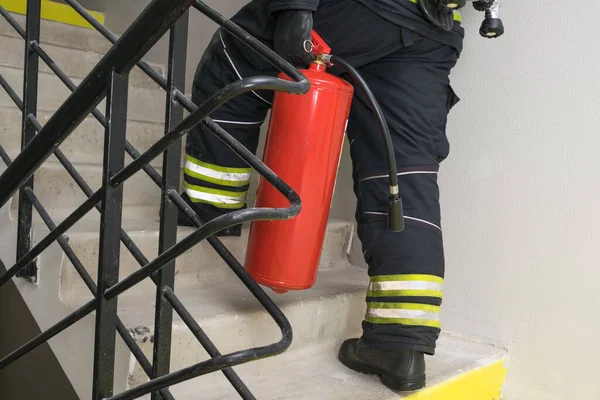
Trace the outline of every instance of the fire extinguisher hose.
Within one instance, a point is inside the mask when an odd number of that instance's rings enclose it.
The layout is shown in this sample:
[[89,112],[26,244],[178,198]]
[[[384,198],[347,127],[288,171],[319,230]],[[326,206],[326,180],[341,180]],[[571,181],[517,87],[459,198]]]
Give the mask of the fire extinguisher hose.
[[374,115],[382,135],[387,156],[389,175],[389,179],[390,195],[388,201],[388,229],[395,232],[401,232],[404,228],[404,222],[402,200],[399,194],[398,178],[394,148],[389,128],[382,110],[374,95],[366,82],[354,67],[351,66],[348,62],[337,56],[331,56],[330,61],[334,64],[339,65],[353,80],[356,86],[361,90],[368,100],[370,108]]

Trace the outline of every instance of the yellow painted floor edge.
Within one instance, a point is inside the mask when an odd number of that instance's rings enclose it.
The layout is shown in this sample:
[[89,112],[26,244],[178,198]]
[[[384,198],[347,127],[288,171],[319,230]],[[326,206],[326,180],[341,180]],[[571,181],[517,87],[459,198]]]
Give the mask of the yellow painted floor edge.
[[505,359],[472,371],[465,373],[447,381],[423,390],[407,397],[402,400],[501,400],[501,392],[507,371],[505,364]]
[[[41,18],[43,19],[81,27],[90,29],[94,28],[71,7],[66,4],[57,3],[49,0],[42,0],[41,5]],[[0,6],[4,7],[7,11],[19,14],[26,14],[27,0],[0,0]],[[105,17],[103,13],[95,11],[88,11],[91,15],[103,25],[104,25]]]

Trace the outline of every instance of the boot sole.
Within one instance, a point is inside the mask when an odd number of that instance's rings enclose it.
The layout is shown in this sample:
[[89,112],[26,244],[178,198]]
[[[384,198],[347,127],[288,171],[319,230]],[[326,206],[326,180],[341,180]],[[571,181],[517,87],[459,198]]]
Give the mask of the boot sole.
[[359,363],[348,359],[340,351],[339,359],[345,366],[355,371],[368,375],[377,375],[385,386],[394,391],[399,392],[413,392],[424,388],[426,384],[426,377],[425,375],[412,379],[406,379],[395,376],[386,371],[376,367]]

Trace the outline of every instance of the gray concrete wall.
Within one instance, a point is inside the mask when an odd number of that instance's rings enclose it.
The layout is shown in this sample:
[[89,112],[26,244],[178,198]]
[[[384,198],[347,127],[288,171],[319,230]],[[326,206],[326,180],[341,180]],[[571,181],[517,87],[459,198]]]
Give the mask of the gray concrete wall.
[[[11,365],[0,371],[0,400],[27,400],[50,399],[79,400],[79,399],[49,345],[44,344]],[[34,319],[12,280],[0,288],[0,358],[5,356],[40,333],[40,329]],[[5,271],[0,264],[0,273]]]
[[[48,344],[44,344],[7,367],[0,370],[0,400],[28,400],[51,399],[77,400],[79,399],[56,357]],[[24,299],[12,280],[0,287],[0,358],[6,356],[31,339],[38,335],[41,331]],[[0,208],[0,265],[0,274],[5,272],[4,261],[9,268],[14,261],[15,247],[15,226],[10,220],[9,215],[10,203]],[[0,166],[0,174],[5,170],[3,162]]]

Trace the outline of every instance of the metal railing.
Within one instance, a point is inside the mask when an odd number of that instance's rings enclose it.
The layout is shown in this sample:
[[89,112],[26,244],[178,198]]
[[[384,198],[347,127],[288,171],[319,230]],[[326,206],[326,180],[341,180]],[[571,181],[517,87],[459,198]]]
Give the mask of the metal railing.
[[[57,323],[0,360],[0,369],[5,368],[92,312],[96,313],[92,399],[133,399],[152,392],[152,399],[173,399],[168,386],[220,370],[243,399],[255,398],[231,367],[244,363],[280,354],[288,349],[292,341],[292,328],[283,313],[214,234],[230,226],[257,220],[293,219],[300,211],[302,201],[293,190],[253,154],[207,116],[230,99],[253,90],[271,90],[302,94],[309,90],[309,82],[300,72],[242,29],[200,1],[184,0],[153,0],[119,39],[98,22],[74,0],[64,0],[114,45],[77,87],[44,50],[40,43],[40,22],[41,0],[28,0],[25,29],[0,5],[0,13],[25,41],[24,83],[22,99],[0,74],[0,84],[22,112],[22,146],[20,154],[12,161],[0,144],[0,157],[8,167],[0,177],[0,207],[19,191],[16,262],[0,276],[0,286],[17,276],[35,283],[37,274],[36,258],[53,243],[57,242],[93,295],[93,299]],[[276,343],[222,355],[178,298],[174,286],[176,258],[206,239],[279,326],[283,337]],[[181,137],[200,123],[204,124],[289,200],[290,206],[284,209],[254,208],[236,211],[204,223],[179,195],[181,148]],[[184,94],[189,10],[192,6],[229,32],[293,79],[289,81],[266,76],[249,77],[230,84],[199,105],[193,104]],[[126,139],[128,75],[136,65],[166,91],[165,132],[163,137],[141,155]],[[121,226],[124,182],[141,169],[161,188],[159,256],[149,261]],[[57,226],[34,192],[33,174],[51,154],[54,154],[88,199]],[[58,147],[90,113],[105,127],[105,133],[101,189],[94,192]],[[153,359],[149,361],[117,315],[117,296],[149,277],[156,285],[156,300]],[[68,243],[65,233],[94,207],[100,212],[100,240],[97,281],[93,279]],[[169,371],[173,310],[178,314],[212,358],[175,372]],[[38,73],[40,58],[72,92],[43,127],[37,119]],[[115,341],[117,331],[149,378],[147,382],[118,394],[113,393]],[[166,32],[170,31],[168,74],[166,80],[141,58]],[[119,281],[120,242],[128,249],[140,266],[139,270]],[[193,233],[177,243],[177,213],[179,209],[197,226]],[[31,233],[34,208],[51,232],[33,246]],[[148,164],[163,153],[162,175]],[[106,117],[95,106],[106,99]],[[125,152],[134,160],[125,167]],[[191,112],[185,119],[184,108]]]

